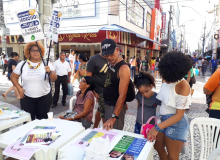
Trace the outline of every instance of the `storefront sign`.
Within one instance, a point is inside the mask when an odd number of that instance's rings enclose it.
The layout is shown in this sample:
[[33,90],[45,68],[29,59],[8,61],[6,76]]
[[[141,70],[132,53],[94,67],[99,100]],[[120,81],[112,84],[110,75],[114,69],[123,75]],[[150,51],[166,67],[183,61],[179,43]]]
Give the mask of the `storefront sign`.
[[[152,17],[151,30],[150,39],[152,39],[158,42],[159,44],[161,40],[160,39],[161,23],[161,14],[157,8],[154,8],[152,11]],[[158,43],[154,43],[152,50],[153,49],[160,50],[160,46],[158,45],[156,44]]]
[[107,31],[107,37],[108,39],[112,39],[116,42],[119,42],[120,40],[120,32],[118,31]]
[[58,36],[60,28],[60,25],[62,17],[62,12],[61,12],[57,10],[53,10],[52,13],[51,20],[49,25],[49,29],[47,34],[47,38],[50,38],[48,39],[55,41],[53,42],[58,42]]
[[44,39],[44,36],[42,28],[40,24],[39,18],[38,14],[34,8],[32,8],[27,10],[27,9],[17,12],[17,16],[21,29],[24,39],[25,43],[26,43],[39,40]]
[[166,12],[163,12],[162,17],[162,31],[164,34],[166,27]]
[[131,34],[131,33],[124,32],[120,32],[120,42],[124,44],[130,44],[131,46],[132,42],[132,38],[130,37],[132,37]]
[[126,15],[127,13],[127,21],[128,21],[142,28],[143,28],[144,16],[144,8],[135,0],[127,0],[127,6],[126,6],[127,8],[126,13],[127,11]]
[[106,31],[100,31],[97,33],[90,33],[74,34],[59,34],[58,39],[59,42],[70,42],[87,43],[91,43],[102,42],[105,38],[106,40]]
[[61,11],[63,14],[63,18],[68,18],[83,17],[87,17],[96,16],[96,0],[61,0],[59,1],[53,5],[53,9],[57,9]]

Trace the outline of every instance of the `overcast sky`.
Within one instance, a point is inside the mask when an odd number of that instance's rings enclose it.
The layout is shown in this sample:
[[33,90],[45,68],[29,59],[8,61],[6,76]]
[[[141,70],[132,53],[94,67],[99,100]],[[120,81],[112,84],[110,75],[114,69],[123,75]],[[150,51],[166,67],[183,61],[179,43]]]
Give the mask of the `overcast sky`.
[[[189,1],[185,0],[161,0],[161,4],[166,8],[171,4],[174,4],[172,3],[166,3],[169,2],[175,2],[179,1],[178,4],[179,4],[180,12],[180,25],[184,23],[186,31],[186,40],[189,45],[190,49],[190,51],[194,51],[194,50],[198,49],[198,42],[200,42],[200,46],[202,46],[201,36],[202,30],[204,33],[204,25],[206,20],[207,27],[206,31],[209,32],[211,27],[214,20],[214,14],[209,14],[207,13],[208,9],[209,11],[213,9],[214,8],[214,4],[218,5],[219,0],[193,0]],[[190,21],[186,23],[184,22],[194,19],[193,21]],[[181,7],[184,6],[189,6],[192,8],[186,7]],[[162,4],[165,3],[167,4]]]

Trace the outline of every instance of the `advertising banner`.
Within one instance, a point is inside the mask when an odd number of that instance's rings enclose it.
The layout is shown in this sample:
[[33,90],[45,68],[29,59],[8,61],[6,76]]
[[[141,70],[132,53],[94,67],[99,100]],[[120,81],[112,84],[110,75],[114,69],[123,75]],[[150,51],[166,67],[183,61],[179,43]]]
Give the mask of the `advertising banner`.
[[31,42],[33,41],[37,41],[45,38],[44,37],[44,36],[42,28],[40,23],[39,16],[37,12],[34,8],[29,8],[31,9],[27,9],[20,11],[17,12],[17,16],[19,23],[24,39],[25,43]]
[[163,34],[165,32],[166,26],[166,12],[163,12],[162,17],[162,29],[161,27]]
[[52,12],[51,21],[50,19],[49,29],[47,34],[47,38],[48,38],[53,41],[56,42],[58,42],[58,36],[60,28],[60,24],[62,17],[62,12],[61,12],[57,10],[53,10]]

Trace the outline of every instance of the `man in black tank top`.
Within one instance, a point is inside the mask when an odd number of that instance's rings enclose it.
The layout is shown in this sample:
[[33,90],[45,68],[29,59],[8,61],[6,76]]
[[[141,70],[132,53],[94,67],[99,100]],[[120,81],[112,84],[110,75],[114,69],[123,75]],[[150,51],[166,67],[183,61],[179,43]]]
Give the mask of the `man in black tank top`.
[[111,39],[106,39],[101,43],[102,49],[102,56],[108,60],[109,64],[109,68],[108,68],[106,80],[104,85],[103,94],[106,106],[105,111],[105,118],[106,122],[104,123],[103,128],[107,130],[112,129],[116,129],[123,130],[124,125],[124,121],[126,109],[126,103],[125,101],[130,80],[130,70],[127,64],[119,55],[119,49],[116,45],[115,41]]

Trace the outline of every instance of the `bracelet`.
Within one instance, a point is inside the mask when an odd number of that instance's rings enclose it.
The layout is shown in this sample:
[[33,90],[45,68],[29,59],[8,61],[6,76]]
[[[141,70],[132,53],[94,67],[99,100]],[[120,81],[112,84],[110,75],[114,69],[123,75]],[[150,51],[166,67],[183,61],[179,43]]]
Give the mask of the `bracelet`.
[[155,126],[155,130],[159,132],[161,130],[159,126],[156,124]]

